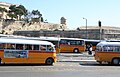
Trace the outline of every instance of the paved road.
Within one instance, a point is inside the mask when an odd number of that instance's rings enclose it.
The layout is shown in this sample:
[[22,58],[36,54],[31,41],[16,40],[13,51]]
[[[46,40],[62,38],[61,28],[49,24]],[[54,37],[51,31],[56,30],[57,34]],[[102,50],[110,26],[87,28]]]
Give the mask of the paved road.
[[[54,66],[40,65],[1,65],[0,68],[0,77],[120,77],[120,66],[107,65],[107,64],[100,65],[94,61],[92,56],[89,56],[85,57],[84,55],[78,54],[80,55],[68,54],[64,54],[60,56],[59,57],[59,58],[61,61],[54,64]],[[67,56],[67,59],[65,60],[73,60],[71,61],[63,61]],[[74,61],[80,59],[78,58],[83,58],[82,60],[76,61]],[[88,59],[90,60],[85,60]],[[61,60],[60,58],[61,56]]]
[[37,65],[21,65],[11,66],[13,65],[0,66],[0,77],[119,77],[120,75],[120,67],[118,66],[114,66],[103,64],[105,65],[99,65],[94,63],[92,64],[86,64],[84,63],[80,64],[79,62],[58,62],[55,64],[54,65],[54,66]]

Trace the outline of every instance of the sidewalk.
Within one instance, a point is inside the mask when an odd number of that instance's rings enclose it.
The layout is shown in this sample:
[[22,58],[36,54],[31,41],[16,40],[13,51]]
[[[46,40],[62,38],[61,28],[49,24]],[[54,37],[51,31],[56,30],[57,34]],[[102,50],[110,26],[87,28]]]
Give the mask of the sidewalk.
[[85,52],[81,54],[75,53],[63,53],[57,54],[57,61],[60,62],[95,62],[95,60],[93,56],[94,55],[89,55],[87,54],[89,53]]

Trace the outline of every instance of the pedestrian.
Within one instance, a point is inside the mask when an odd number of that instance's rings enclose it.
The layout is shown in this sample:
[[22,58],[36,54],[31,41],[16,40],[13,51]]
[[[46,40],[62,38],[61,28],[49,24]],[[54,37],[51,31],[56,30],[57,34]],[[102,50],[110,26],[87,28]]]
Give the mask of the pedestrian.
[[91,55],[92,55],[92,44],[90,44],[88,48],[88,54]]

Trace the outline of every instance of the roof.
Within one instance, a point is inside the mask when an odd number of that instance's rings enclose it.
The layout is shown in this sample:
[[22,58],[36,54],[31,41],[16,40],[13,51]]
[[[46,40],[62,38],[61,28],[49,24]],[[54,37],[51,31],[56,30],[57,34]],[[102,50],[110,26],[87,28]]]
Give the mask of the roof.
[[[111,29],[120,30],[120,27],[107,26],[101,26],[101,29]],[[98,26],[87,26],[87,29],[100,29],[100,27]],[[80,29],[86,29],[86,26],[81,26]]]
[[25,39],[21,39],[9,38],[0,38],[0,43],[9,43],[22,44],[28,44],[41,45],[52,45],[53,47],[53,44],[51,42],[45,41],[32,40]]
[[112,46],[120,46],[120,42],[101,42],[96,45],[98,46],[103,46],[107,45]]

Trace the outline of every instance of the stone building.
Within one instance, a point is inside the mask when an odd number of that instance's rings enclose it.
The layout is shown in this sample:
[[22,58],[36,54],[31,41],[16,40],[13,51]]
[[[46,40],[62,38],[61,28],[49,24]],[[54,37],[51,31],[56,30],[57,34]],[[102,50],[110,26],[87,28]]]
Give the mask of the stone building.
[[[49,30],[45,30],[31,31],[15,31],[14,34],[15,35],[32,36],[34,37],[45,36],[51,36],[55,37],[59,35],[61,36],[59,37],[63,37],[76,38],[81,38],[86,39],[86,27],[80,27],[79,30],[60,30],[62,31],[58,30],[51,30],[53,31]],[[87,28],[87,32],[88,34],[87,35],[88,39],[92,39],[101,40],[99,39],[104,40],[120,40],[120,27],[116,27],[102,26],[101,28],[97,26],[88,26]]]
[[[13,34],[14,31],[26,31],[24,30],[30,31],[31,30],[35,31],[38,30],[36,31],[41,30],[66,30],[67,29],[66,20],[63,16],[62,18],[61,16],[60,23],[54,23],[42,22],[38,22],[32,23],[34,22],[29,22],[21,21],[9,20],[9,17],[6,12],[0,12],[0,19],[1,17],[0,22],[0,33],[7,34]],[[9,7],[12,5],[16,5],[17,4],[13,4],[4,2],[0,2],[0,7],[3,8],[4,8],[8,11],[9,11]]]
[[67,26],[66,19],[63,17],[61,17],[60,22],[61,26],[62,24],[61,28],[63,28],[67,29],[67,28],[66,24]]
[[[8,11],[10,6],[14,4],[4,2],[0,2],[0,7],[3,8],[4,8]],[[10,17],[8,17],[6,12],[2,12],[4,13],[0,12],[0,18],[4,19],[8,19]]]
[[[88,26],[87,29],[87,34],[88,38],[90,38],[91,40],[91,38],[105,40],[120,40],[120,27],[116,27],[106,26],[99,27],[97,26]],[[86,27],[80,27],[80,30],[86,30]],[[86,33],[86,32],[85,31],[85,33]]]

